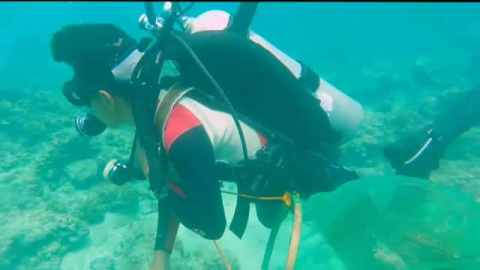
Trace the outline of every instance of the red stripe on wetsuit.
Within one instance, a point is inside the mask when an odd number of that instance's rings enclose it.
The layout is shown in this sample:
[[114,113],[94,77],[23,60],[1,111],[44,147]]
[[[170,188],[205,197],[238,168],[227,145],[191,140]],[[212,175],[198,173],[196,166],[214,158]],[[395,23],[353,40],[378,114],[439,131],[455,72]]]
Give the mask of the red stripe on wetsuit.
[[[187,109],[183,106],[177,103],[173,108],[168,118],[165,126],[164,137],[164,142],[165,148],[168,153],[173,142],[183,134],[192,129],[196,127],[202,125],[198,118],[194,115]],[[183,191],[179,186],[172,183],[169,183],[171,189],[182,197],[186,197]]]

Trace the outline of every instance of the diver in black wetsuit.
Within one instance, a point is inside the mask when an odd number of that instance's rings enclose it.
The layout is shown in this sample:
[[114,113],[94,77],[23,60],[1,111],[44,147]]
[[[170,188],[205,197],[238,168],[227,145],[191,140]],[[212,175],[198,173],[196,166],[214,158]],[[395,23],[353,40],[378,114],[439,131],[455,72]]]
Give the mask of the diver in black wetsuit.
[[476,87],[450,99],[448,103],[443,105],[440,112],[430,125],[409,136],[400,139],[391,144],[387,145],[384,149],[384,154],[398,174],[408,176],[428,179],[432,171],[438,168],[440,159],[442,158],[447,148],[458,136],[467,131],[472,127],[480,123],[480,87]]
[[[164,147],[166,158],[176,174],[169,177],[167,200],[159,200],[159,217],[153,269],[168,269],[169,259],[180,223],[205,238],[215,240],[224,234],[226,223],[216,165],[221,162],[235,164],[242,160],[242,149],[236,128],[227,113],[210,108],[190,97],[181,98],[166,115],[164,124],[160,121],[159,108],[163,89],[170,89],[175,82],[184,79],[198,86],[206,88],[210,87],[205,81],[199,70],[172,43],[170,48],[165,49],[163,56],[179,64],[180,76],[162,84],[154,98],[158,100],[154,121],[154,135]],[[90,107],[93,113],[84,119],[77,119],[81,132],[88,135],[98,134],[106,127],[113,128],[123,125],[127,125],[138,128],[132,112],[132,92],[127,81],[119,78],[130,78],[130,73],[141,55],[137,42],[116,26],[101,24],[68,25],[54,35],[50,44],[55,61],[67,63],[74,68],[74,78],[65,84],[63,93],[73,105]],[[280,93],[292,88],[293,92],[304,93],[304,87],[282,63],[260,46],[229,32],[212,31],[196,34],[185,38],[226,91],[247,91],[261,93],[263,89],[275,89]],[[278,155],[285,169],[282,173],[284,177],[295,175],[299,180],[294,183],[301,197],[306,198],[318,192],[332,191],[344,183],[358,178],[356,173],[330,162],[317,163],[314,159],[300,160],[290,153],[286,156],[274,150],[272,155],[265,151],[272,145],[267,135],[246,123],[243,128],[249,155],[259,157],[259,153],[266,153],[267,158]],[[317,116],[309,116],[305,105],[301,114],[303,118],[291,122],[308,121],[308,130],[297,129],[293,130],[300,137],[319,139],[309,146],[314,147],[324,141],[333,139],[337,134],[332,130],[325,112]],[[252,185],[251,192],[257,195],[281,196],[285,189],[276,185],[275,179],[263,175]],[[266,227],[271,227],[281,202],[272,205],[269,201],[263,206],[257,204],[257,216]],[[151,166],[146,161],[146,147],[137,139],[135,157],[143,172],[143,178],[148,177]],[[284,117],[292,117],[285,108],[281,107],[282,111],[272,122],[281,123]],[[271,97],[263,94],[260,98],[267,104]],[[311,106],[321,108],[313,100]]]

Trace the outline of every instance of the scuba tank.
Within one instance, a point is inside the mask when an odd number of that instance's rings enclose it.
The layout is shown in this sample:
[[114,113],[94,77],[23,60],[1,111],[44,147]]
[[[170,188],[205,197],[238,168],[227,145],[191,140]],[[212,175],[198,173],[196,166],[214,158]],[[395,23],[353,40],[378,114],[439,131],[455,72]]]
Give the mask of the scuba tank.
[[[333,129],[342,134],[342,142],[344,142],[352,137],[362,121],[363,115],[363,110],[361,105],[357,102],[320,77],[307,66],[293,59],[277,48],[255,32],[250,30],[248,35],[250,40],[260,45],[271,53],[288,68],[293,75],[307,86],[310,90],[328,116]],[[203,13],[195,18],[191,17],[182,17],[183,28],[187,34],[193,34],[204,31],[221,31],[228,28],[232,16],[226,12],[218,10],[211,10]]]

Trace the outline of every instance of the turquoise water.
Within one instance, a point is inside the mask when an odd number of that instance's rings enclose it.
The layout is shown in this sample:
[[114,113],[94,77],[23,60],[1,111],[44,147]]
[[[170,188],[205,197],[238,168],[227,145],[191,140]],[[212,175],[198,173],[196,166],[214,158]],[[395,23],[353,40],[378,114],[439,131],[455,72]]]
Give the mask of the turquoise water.
[[[101,170],[109,159],[128,156],[132,134],[131,130],[109,131],[93,139],[79,137],[71,124],[71,118],[79,112],[62,99],[60,87],[71,75],[71,70],[52,61],[49,49],[49,40],[53,32],[70,23],[113,23],[136,37],[148,35],[138,29],[137,20],[143,10],[143,3],[94,3],[70,2],[48,3],[36,2],[14,3],[2,2],[0,6],[0,30],[3,35],[0,44],[0,116],[0,211],[3,217],[0,221],[0,269],[111,269],[149,269],[156,223],[155,202],[149,195],[145,183],[133,183],[119,188],[102,179]],[[391,170],[381,154],[382,145],[423,125],[437,113],[437,101],[459,91],[464,91],[479,84],[480,60],[480,3],[261,3],[251,28],[292,57],[308,64],[323,78],[364,105],[365,118],[357,136],[344,146],[344,162],[366,177],[390,174]],[[480,197],[480,169],[477,164],[480,159],[480,129],[474,128],[454,142],[432,179],[436,184],[447,184],[473,202]],[[314,213],[308,212],[299,255],[298,269],[345,269],[346,265],[324,238]],[[268,232],[253,218],[243,242],[228,234],[219,242],[234,269],[259,269]],[[213,245],[182,229],[172,260],[181,269],[221,269],[222,263]],[[272,269],[282,269],[287,253],[289,224],[281,231],[272,261]],[[238,3],[198,3],[188,15],[195,16],[207,10],[218,8],[233,13]],[[427,258],[422,258],[426,262],[414,269],[439,269]],[[400,253],[394,259],[396,268],[381,266],[377,269],[403,269],[398,257]],[[477,269],[476,265],[465,267],[458,264],[447,269]],[[232,210],[234,199],[226,199],[228,210]],[[313,200],[310,205],[320,207],[320,202]],[[355,243],[339,238],[346,245]],[[373,269],[367,265],[356,269]],[[401,258],[404,264],[408,264],[408,258]]]

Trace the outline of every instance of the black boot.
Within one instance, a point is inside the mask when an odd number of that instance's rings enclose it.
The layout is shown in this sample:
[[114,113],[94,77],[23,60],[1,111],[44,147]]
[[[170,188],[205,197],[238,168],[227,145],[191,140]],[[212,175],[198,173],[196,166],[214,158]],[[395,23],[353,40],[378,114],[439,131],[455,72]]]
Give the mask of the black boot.
[[428,179],[432,171],[438,168],[440,159],[443,155],[450,141],[438,134],[432,129],[428,128],[427,130],[422,130],[408,137],[399,140],[385,147],[384,154],[390,162],[391,166],[395,169],[397,174],[406,176],[422,178]]

